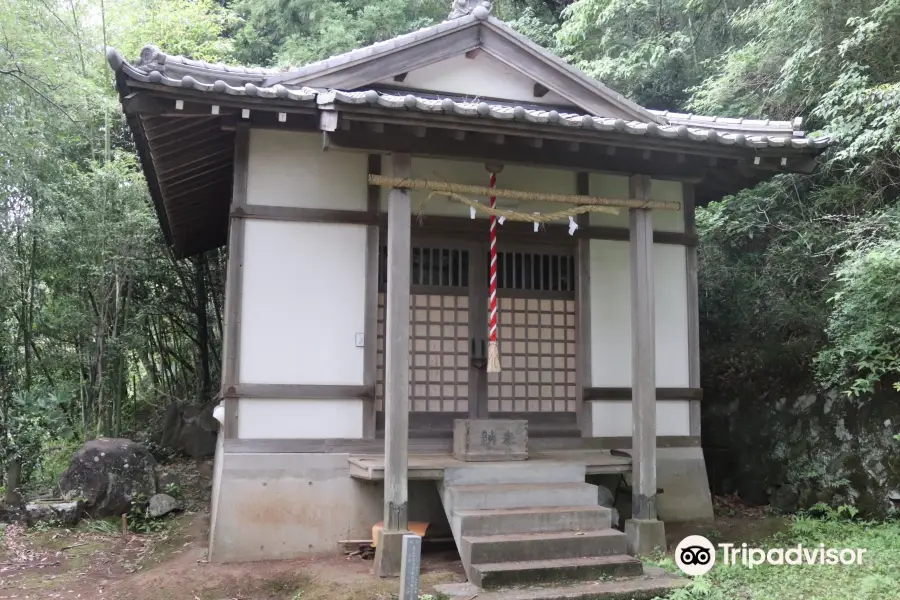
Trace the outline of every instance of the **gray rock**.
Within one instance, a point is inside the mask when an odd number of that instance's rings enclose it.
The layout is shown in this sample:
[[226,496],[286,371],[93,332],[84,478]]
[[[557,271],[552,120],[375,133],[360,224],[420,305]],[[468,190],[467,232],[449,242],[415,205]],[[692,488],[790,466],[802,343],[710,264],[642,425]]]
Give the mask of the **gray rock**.
[[57,502],[38,501],[27,503],[25,507],[24,516],[25,521],[30,525],[39,522],[56,522],[62,525],[68,526],[77,524],[81,516],[83,509],[80,502],[76,501],[66,502]]
[[99,438],[85,443],[71,459],[70,465],[60,478],[59,485],[60,490],[66,500],[81,500],[87,512],[93,516],[117,516],[127,512],[134,498],[141,497],[147,499],[156,493],[155,460],[144,446],[127,439]]
[[799,495],[796,489],[789,485],[782,485],[775,489],[770,496],[769,500],[772,507],[784,514],[792,514],[798,511]]
[[147,511],[150,517],[154,518],[158,518],[181,508],[180,503],[174,498],[166,494],[156,494],[150,498]]
[[160,441],[161,445],[179,451],[192,458],[212,457],[215,452],[219,424],[212,415],[216,403],[210,403],[205,405],[191,405],[184,407],[174,404],[168,405],[163,421],[163,431]]
[[597,485],[598,495],[598,504],[603,507],[612,508],[614,505],[614,496],[612,492],[605,486],[601,485]]

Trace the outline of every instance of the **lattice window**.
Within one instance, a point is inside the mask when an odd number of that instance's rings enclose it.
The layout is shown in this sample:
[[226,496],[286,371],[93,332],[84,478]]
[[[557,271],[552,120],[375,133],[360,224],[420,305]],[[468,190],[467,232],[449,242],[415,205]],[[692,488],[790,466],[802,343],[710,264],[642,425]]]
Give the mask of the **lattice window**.
[[[444,288],[462,288],[459,293],[464,293],[464,289],[469,286],[469,263],[467,250],[432,247],[416,247],[411,248],[411,285]],[[383,245],[379,256],[379,285],[381,290],[386,289],[387,279],[387,248]]]
[[502,412],[574,412],[576,401],[576,348],[575,301],[566,299],[500,298],[498,335],[501,361],[501,373],[488,373],[488,409],[491,413]]
[[[410,390],[410,410],[420,412],[468,412],[468,389],[469,366],[468,353],[469,327],[468,296],[441,294],[412,294],[410,300]],[[384,360],[385,294],[379,294],[377,335],[376,410],[384,410]]]
[[575,271],[575,257],[571,255],[506,251],[497,251],[497,284],[499,290],[515,290],[541,292],[554,292],[574,296],[576,282]]

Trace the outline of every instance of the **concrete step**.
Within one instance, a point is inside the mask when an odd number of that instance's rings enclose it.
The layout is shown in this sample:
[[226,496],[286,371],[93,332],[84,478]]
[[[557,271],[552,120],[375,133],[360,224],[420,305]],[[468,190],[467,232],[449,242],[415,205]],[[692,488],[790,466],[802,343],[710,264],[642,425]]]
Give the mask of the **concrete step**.
[[446,486],[467,485],[546,483],[585,483],[585,466],[579,463],[548,461],[532,461],[507,462],[502,464],[472,464],[461,467],[454,467],[446,468],[444,472],[444,482]]
[[614,555],[609,556],[547,560],[523,561],[504,563],[474,564],[471,569],[472,574],[471,582],[484,589],[494,589],[512,585],[573,582],[578,581],[594,581],[606,578],[636,577],[643,574],[643,566],[640,560],[626,555]]
[[508,562],[606,556],[620,554],[627,554],[626,534],[610,529],[595,531],[515,534],[484,536],[465,536],[461,538],[461,557],[465,565]]
[[544,585],[496,590],[481,590],[471,582],[435,585],[435,591],[452,600],[524,600],[651,600],[668,596],[671,591],[689,585],[689,579],[668,574],[655,567],[645,567],[644,575],[626,579],[615,579],[608,581],[594,581],[569,585]]
[[464,536],[482,536],[502,534],[529,533],[538,533],[597,530],[611,528],[611,509],[590,504],[590,506],[500,509],[470,510],[455,511],[453,515],[453,528]]
[[536,484],[525,484],[481,485],[461,485],[445,487],[444,499],[451,511],[478,509],[535,508],[570,506],[585,506],[597,503],[597,486],[585,483],[546,483]]

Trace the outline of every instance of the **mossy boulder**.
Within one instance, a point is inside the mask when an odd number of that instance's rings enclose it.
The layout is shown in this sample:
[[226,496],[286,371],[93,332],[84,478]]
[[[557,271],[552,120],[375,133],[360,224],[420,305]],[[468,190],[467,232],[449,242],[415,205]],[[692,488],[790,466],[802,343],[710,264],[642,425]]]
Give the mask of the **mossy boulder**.
[[145,502],[156,493],[155,459],[145,447],[128,439],[114,438],[99,438],[87,442],[76,452],[59,481],[60,491],[67,500],[81,500],[86,511],[94,517],[117,516],[126,513],[135,498],[143,498]]

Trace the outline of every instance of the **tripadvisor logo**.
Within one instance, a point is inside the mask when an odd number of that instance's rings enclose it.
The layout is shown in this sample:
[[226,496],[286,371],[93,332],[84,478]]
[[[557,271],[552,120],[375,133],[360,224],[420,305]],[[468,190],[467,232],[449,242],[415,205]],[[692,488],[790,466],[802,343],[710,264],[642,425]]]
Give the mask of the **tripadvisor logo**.
[[685,537],[678,545],[675,551],[675,561],[677,565],[686,575],[693,576],[703,575],[709,572],[715,564],[716,560],[715,546],[705,537],[697,535]]
[[[722,549],[722,561],[724,565],[742,565],[751,569],[764,564],[773,565],[862,565],[863,555],[868,550],[859,548],[826,548],[824,544],[807,548],[801,544],[788,548],[774,548],[768,549],[748,547],[746,543],[737,546],[732,543],[719,543],[718,548]],[[675,563],[686,575],[696,576],[708,573],[716,563],[716,546],[703,536],[692,535],[685,538],[677,546],[675,552]]]

